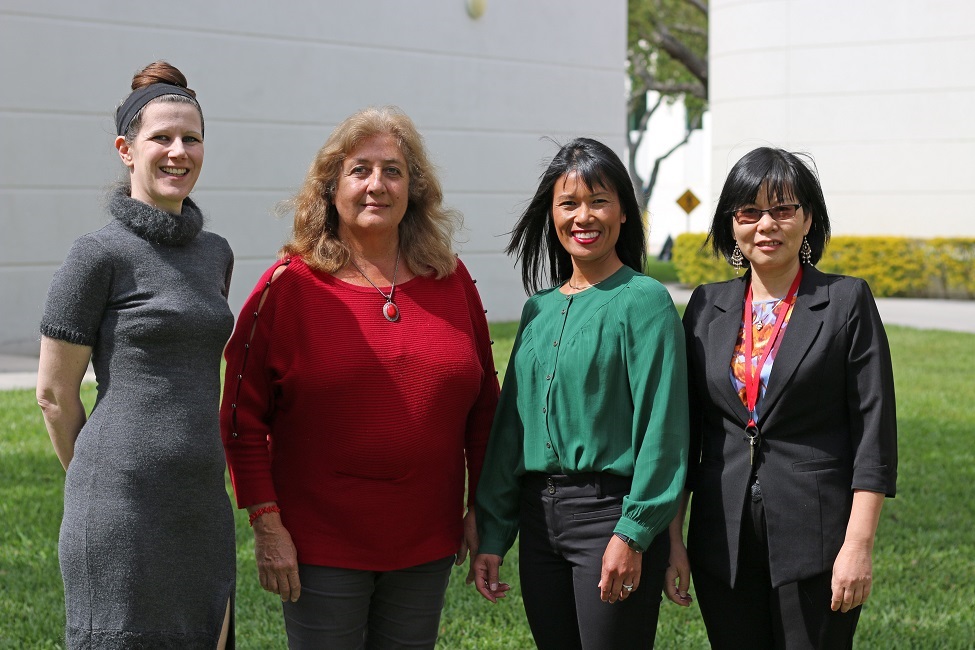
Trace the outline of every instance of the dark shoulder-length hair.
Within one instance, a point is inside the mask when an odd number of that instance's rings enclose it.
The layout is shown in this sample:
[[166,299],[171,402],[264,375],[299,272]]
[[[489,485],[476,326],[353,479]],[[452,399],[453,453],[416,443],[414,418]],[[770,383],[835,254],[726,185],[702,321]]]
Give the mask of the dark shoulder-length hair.
[[552,211],[555,185],[564,175],[575,172],[590,190],[599,185],[615,191],[626,219],[621,225],[616,251],[622,263],[639,272],[644,272],[646,256],[646,240],[641,213],[628,172],[616,153],[603,143],[589,138],[576,138],[561,147],[540,178],[536,193],[516,223],[506,250],[509,255],[514,254],[521,263],[522,282],[527,293],[532,294],[545,287],[562,284],[570,278],[573,271],[571,257],[560,243],[554,224]]
[[[811,261],[814,265],[820,260],[830,236],[830,224],[822,189],[812,157],[804,153],[792,153],[779,148],[761,147],[746,154],[732,168],[723,186],[705,245],[710,242],[715,257],[723,257],[729,261],[736,245],[732,223],[734,212],[742,206],[754,203],[763,189],[769,203],[780,202],[792,197],[802,205],[803,212],[813,219],[807,238],[811,248]],[[743,259],[743,265],[748,267],[748,259]]]

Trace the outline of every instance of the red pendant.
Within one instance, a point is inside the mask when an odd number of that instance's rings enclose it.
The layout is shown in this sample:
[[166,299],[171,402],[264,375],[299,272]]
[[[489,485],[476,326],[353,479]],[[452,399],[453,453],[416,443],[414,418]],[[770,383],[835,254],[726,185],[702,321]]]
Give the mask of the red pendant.
[[383,314],[386,319],[391,322],[396,322],[399,318],[399,312],[397,307],[392,301],[387,301],[383,307]]

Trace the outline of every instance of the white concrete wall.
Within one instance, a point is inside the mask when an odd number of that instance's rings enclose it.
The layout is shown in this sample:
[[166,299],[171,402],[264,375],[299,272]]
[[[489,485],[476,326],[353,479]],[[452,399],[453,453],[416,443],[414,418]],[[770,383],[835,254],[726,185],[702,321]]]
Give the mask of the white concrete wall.
[[[649,217],[649,253],[654,256],[658,255],[668,236],[675,238],[682,233],[707,231],[712,214],[710,164],[711,145],[710,126],[710,112],[703,115],[702,128],[694,131],[688,142],[673,153],[661,164],[648,207]],[[651,119],[637,155],[637,170],[645,181],[649,178],[655,160],[683,139],[686,131],[686,111],[682,102],[676,102],[670,105],[661,105]],[[690,214],[686,213],[677,201],[689,189],[701,202]],[[648,99],[651,104],[656,97]]]
[[467,226],[460,254],[471,268],[492,320],[517,319],[524,296],[511,261],[500,253],[514,219],[532,193],[543,162],[557,150],[543,135],[563,141],[582,134],[602,140],[623,154],[626,0],[605,0],[598,5],[550,0],[488,0],[482,18],[470,19],[465,0],[351,3],[303,0],[284,3],[177,0],[162,5],[121,0],[4,0],[0,7],[0,263],[0,351],[31,351],[37,347],[37,325],[50,278],[75,237],[100,227],[107,220],[100,206],[105,187],[122,173],[114,148],[113,108],[124,98],[133,71],[159,57],[181,68],[198,94],[206,119],[206,162],[194,197],[210,218],[208,228],[228,237],[238,257],[231,300],[235,312],[287,234],[290,224],[273,219],[270,209],[293,193],[330,130],[349,113],[370,104],[398,104],[416,121],[441,172],[448,203],[464,212]]
[[729,169],[746,151],[767,145],[811,153],[818,165],[835,234],[886,234],[925,237],[975,235],[975,52],[975,4],[958,0],[855,0],[711,0],[710,5],[710,105],[712,117],[712,191],[715,202]]

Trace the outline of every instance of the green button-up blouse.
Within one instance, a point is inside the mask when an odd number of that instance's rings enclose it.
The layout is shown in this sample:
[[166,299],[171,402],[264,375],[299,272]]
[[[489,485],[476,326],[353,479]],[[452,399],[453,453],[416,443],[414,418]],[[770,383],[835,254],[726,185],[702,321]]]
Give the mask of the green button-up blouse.
[[507,370],[476,497],[476,510],[481,552],[504,556],[518,533],[519,478],[527,472],[558,474],[601,472],[632,477],[632,488],[623,503],[623,514],[615,529],[645,548],[673,519],[684,484],[688,445],[687,373],[683,328],[669,293],[660,283],[625,266],[609,278],[582,292],[568,297],[555,288],[539,292],[526,302]]

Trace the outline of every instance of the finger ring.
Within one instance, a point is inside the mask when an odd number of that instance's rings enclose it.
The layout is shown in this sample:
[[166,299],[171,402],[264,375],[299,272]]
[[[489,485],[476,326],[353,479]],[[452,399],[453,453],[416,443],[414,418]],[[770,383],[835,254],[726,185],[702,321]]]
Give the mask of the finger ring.
[[630,584],[628,585],[623,583],[622,587],[625,591],[630,592],[632,592],[634,588],[634,585]]

